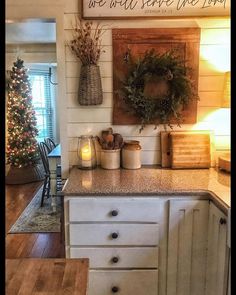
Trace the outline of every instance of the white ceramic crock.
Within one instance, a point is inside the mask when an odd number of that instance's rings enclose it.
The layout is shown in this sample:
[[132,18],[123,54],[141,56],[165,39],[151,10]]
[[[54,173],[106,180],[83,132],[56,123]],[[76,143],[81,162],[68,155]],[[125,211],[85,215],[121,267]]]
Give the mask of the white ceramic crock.
[[112,150],[103,150],[102,148],[101,153],[101,160],[100,158],[101,163],[101,167],[105,169],[119,169],[120,167],[120,149]]

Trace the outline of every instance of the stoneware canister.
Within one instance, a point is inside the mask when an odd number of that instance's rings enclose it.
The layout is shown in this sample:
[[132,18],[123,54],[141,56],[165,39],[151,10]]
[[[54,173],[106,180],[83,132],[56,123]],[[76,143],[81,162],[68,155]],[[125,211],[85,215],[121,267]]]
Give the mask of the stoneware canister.
[[100,160],[101,164],[101,167],[105,169],[119,169],[120,167],[120,149],[110,150],[106,150],[102,149],[101,152],[101,156]]
[[141,168],[141,147],[139,143],[139,141],[131,140],[129,141],[125,141],[122,150],[122,167],[126,169],[137,169]]

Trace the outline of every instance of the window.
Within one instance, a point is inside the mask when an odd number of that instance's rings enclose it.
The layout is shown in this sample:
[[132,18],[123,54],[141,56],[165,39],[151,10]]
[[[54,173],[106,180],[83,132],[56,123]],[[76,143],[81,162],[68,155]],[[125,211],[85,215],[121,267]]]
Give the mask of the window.
[[49,78],[49,73],[45,70],[30,70],[28,74],[31,83],[32,91],[32,98],[33,96],[32,102],[36,113],[37,123],[37,127],[39,131],[37,138],[38,141],[43,141],[47,137],[54,138],[53,133],[53,116],[51,96],[51,92]]

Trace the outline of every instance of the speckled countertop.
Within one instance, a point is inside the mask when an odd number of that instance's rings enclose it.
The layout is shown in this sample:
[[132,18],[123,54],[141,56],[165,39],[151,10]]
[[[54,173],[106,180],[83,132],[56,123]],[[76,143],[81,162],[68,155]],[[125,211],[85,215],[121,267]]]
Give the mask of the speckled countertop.
[[147,166],[137,170],[128,170],[124,169],[112,170],[106,170],[99,168],[92,170],[81,170],[76,167],[73,167],[62,191],[63,195],[75,196],[81,195],[86,196],[117,195],[121,196],[134,195],[140,196],[138,195],[185,196],[189,195],[204,199],[208,198],[218,203],[226,209],[230,206],[230,174],[213,168],[207,169],[190,169],[180,170],[164,169],[157,166]]

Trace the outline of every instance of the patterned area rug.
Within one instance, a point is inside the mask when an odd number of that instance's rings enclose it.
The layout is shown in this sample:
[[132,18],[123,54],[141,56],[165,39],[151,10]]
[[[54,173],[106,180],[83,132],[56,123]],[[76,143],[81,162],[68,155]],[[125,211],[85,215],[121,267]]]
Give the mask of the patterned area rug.
[[61,228],[60,218],[61,216],[61,202],[60,197],[57,197],[57,208],[56,212],[53,212],[51,206],[51,197],[47,199],[47,198],[44,199],[44,203],[43,207],[40,207],[42,188],[39,189],[39,190],[25,209],[15,223],[11,228],[8,233],[41,233],[56,232],[60,232]]

